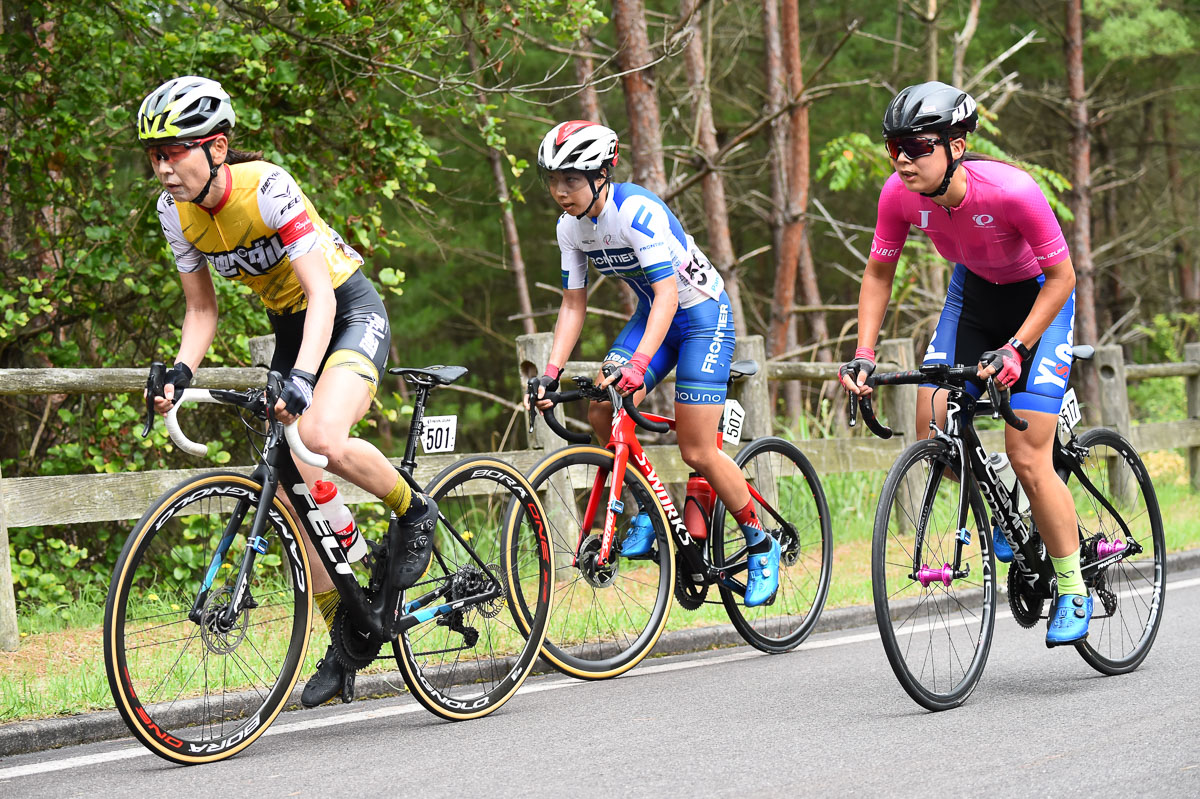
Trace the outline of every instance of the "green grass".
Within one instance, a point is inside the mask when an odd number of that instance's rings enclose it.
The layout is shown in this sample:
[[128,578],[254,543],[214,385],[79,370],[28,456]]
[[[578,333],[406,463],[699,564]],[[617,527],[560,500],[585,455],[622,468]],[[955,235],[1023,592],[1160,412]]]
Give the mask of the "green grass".
[[[15,653],[0,652],[0,722],[109,709],[113,706],[103,668],[101,629],[104,597],[92,590],[68,606],[31,608],[20,607],[21,648]],[[833,579],[826,609],[871,603],[870,567],[870,536],[875,507],[884,476],[880,471],[823,476],[823,482],[833,523],[834,545]],[[1144,458],[1154,480],[1166,532],[1167,551],[1173,552],[1200,547],[1200,494],[1190,491],[1185,458],[1179,451],[1150,452]],[[723,607],[717,603],[692,612],[673,606],[667,627],[668,631],[729,622]],[[301,675],[306,677],[314,671],[316,660],[324,654],[326,635],[323,624],[317,620]],[[396,668],[391,659],[378,660],[368,671],[387,671]]]

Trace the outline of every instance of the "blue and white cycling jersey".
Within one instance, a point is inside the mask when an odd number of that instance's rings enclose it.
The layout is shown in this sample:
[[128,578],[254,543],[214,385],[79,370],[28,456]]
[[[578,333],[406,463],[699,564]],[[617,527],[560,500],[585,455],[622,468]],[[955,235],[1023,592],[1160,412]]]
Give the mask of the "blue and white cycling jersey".
[[632,287],[639,299],[639,308],[648,308],[653,299],[653,283],[673,277],[677,283],[679,307],[685,309],[722,295],[723,279],[683,229],[679,221],[662,200],[649,190],[632,183],[612,183],[608,200],[597,217],[580,219],[565,213],[558,220],[557,237],[561,253],[562,287],[567,290],[587,287],[589,257],[602,274],[619,277]]

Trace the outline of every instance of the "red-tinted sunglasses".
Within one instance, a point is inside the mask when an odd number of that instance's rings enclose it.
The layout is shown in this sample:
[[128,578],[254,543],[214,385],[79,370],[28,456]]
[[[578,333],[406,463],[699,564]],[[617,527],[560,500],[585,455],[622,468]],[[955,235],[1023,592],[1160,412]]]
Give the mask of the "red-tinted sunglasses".
[[147,155],[152,162],[163,161],[174,163],[186,156],[189,151],[214,140],[224,135],[222,132],[208,137],[187,142],[173,144],[153,145],[145,148]]
[[941,142],[941,138],[914,137],[888,138],[885,143],[891,159],[897,159],[902,151],[911,161],[933,153]]

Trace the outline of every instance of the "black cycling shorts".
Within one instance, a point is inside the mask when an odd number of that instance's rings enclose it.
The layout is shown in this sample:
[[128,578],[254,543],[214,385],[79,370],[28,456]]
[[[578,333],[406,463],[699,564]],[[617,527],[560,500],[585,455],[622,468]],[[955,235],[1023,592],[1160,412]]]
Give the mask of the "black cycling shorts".
[[[330,343],[318,374],[329,368],[347,368],[359,375],[368,383],[370,396],[374,397],[378,387],[380,375],[384,370],[390,347],[390,326],[383,301],[370,281],[360,269],[335,290],[336,309]],[[290,314],[268,314],[276,339],[275,348],[270,368],[286,376],[294,365],[302,342],[306,310]]]

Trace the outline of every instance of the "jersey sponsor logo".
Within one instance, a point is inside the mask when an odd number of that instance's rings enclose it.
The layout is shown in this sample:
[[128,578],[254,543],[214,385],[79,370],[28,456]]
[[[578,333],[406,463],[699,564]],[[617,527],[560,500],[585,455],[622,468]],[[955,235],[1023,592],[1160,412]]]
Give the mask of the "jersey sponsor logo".
[[642,205],[635,213],[630,226],[652,239],[656,235],[649,226],[652,216],[652,211],[648,206]]
[[676,387],[676,400],[682,402],[696,404],[724,404],[726,397],[722,394],[715,391],[703,391],[688,389],[681,389]]
[[927,227],[931,210],[921,210],[918,212],[920,215],[920,221],[917,228],[924,229]]
[[378,351],[379,344],[387,336],[387,323],[379,313],[372,313],[359,344],[360,349],[373,359]]
[[588,252],[587,254],[593,261],[599,270],[605,267],[614,268],[631,265],[637,263],[637,255],[631,250],[604,251]]
[[701,367],[701,371],[712,374],[720,356],[725,335],[724,329],[728,320],[728,308],[727,304],[720,304],[717,327],[708,351],[705,355],[704,361]]
[[901,248],[885,248],[876,246],[872,250],[872,254],[882,257],[894,257],[899,255],[901,251]]
[[[282,226],[279,231],[280,240],[286,246],[292,244],[313,232],[314,226],[306,210],[305,210]],[[299,197],[292,201],[284,210],[299,202]]]
[[994,217],[989,214],[977,214],[972,217],[975,224],[979,227],[989,227],[994,221]]
[[1036,256],[1037,260],[1042,261],[1052,259],[1061,254],[1068,249],[1067,245],[1065,243],[1059,247],[1059,248],[1048,254],[1043,256]]
[[281,174],[280,170],[275,170],[267,175],[267,176],[262,183],[259,190],[261,194],[266,195],[275,181]]
[[613,240],[612,234],[606,234],[604,238],[604,242],[606,246],[611,245]]
[[1065,342],[1055,347],[1054,358],[1042,357],[1039,362],[1033,381],[1033,385],[1051,384],[1060,389],[1066,389],[1073,349],[1069,342]]
[[276,233],[268,237],[260,237],[253,242],[250,247],[240,247],[230,251],[209,254],[209,258],[215,270],[224,277],[235,278],[241,273],[253,276],[261,276],[280,263],[284,255],[284,247],[280,235]]

